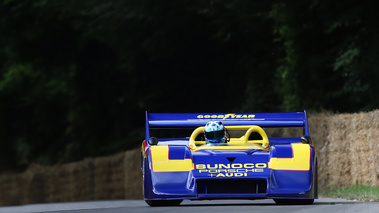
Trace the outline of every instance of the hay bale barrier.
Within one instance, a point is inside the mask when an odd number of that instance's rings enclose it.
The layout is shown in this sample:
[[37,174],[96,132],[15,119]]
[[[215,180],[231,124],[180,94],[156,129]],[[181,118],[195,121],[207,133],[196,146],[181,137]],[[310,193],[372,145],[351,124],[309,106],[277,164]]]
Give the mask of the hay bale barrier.
[[[112,156],[86,159],[78,162],[48,167],[37,165],[32,165],[24,172],[20,174],[0,174],[0,205],[4,206],[37,203],[66,202],[92,200],[131,199],[142,199],[142,173],[140,167],[140,148],[119,153]],[[310,131],[318,158],[319,189],[356,185],[363,185],[379,186],[379,158],[377,154],[379,150],[379,145],[376,141],[379,137],[379,110],[350,114],[316,113],[308,113],[308,119]],[[285,130],[282,134],[286,134]]]
[[318,156],[319,182],[319,188],[324,188],[339,187],[355,185],[364,185],[379,186],[379,158],[377,154],[379,150],[379,146],[377,141],[379,137],[379,109],[371,112],[348,114],[332,114],[328,113],[318,114],[310,114],[308,119],[312,138]]
[[127,199],[129,198],[138,199],[142,199],[142,175],[140,167],[140,150],[136,149],[120,153],[109,157],[91,158],[78,162],[48,167],[37,165],[32,165],[24,172],[20,174],[4,174],[0,175],[0,206],[18,205],[36,203],[69,202],[75,201],[98,200]]

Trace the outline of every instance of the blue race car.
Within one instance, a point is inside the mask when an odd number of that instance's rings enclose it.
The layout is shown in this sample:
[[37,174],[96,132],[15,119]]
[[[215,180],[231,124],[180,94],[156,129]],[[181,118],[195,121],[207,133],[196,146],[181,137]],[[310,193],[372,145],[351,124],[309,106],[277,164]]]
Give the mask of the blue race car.
[[[228,199],[273,199],[278,204],[312,204],[318,195],[317,182],[317,157],[309,133],[306,112],[268,113],[213,113],[205,114],[183,113],[146,113],[146,138],[143,142],[142,147],[141,167],[143,172],[144,199],[148,205],[153,206],[179,205],[184,199],[195,200]],[[221,121],[228,133],[228,142],[215,146],[207,145],[204,136],[204,127],[208,121]],[[302,128],[302,133],[296,137],[268,137],[266,133],[271,128]],[[176,131],[186,135],[179,137],[173,135]]]

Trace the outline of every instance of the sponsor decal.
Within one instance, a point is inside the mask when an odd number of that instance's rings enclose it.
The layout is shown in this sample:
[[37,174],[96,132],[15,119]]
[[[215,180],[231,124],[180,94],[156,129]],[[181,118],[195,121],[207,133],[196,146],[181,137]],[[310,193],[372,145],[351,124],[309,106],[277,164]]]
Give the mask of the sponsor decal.
[[200,119],[209,119],[226,120],[266,120],[264,119],[256,119],[254,114],[214,114],[212,115],[207,114],[203,115],[198,115],[197,118]]
[[268,167],[266,163],[234,163],[232,164],[196,164],[196,169],[199,173],[200,174],[207,174],[207,176],[214,177],[247,177],[249,173],[253,173],[264,172],[264,169]]

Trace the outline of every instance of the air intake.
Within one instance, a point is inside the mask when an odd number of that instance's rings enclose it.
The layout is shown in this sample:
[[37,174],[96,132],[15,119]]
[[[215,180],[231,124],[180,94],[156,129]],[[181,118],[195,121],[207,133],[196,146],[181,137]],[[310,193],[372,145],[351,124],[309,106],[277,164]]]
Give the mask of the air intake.
[[208,180],[197,180],[197,190],[199,194],[259,194],[266,193],[267,188],[267,184],[266,180],[246,180],[242,179],[238,180],[217,180],[211,179],[213,180],[206,179]]

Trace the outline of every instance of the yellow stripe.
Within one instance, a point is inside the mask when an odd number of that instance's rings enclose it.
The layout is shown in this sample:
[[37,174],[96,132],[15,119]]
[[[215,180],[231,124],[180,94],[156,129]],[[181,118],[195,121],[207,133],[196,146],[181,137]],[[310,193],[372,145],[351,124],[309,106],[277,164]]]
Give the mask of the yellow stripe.
[[269,164],[268,162],[268,167],[274,170],[290,170],[305,171],[309,171],[310,167],[310,146],[307,144],[293,143],[292,146],[293,154],[293,158],[279,158],[275,157],[271,158]]
[[158,146],[151,146],[150,152],[151,151],[152,168],[154,172],[185,172],[190,171],[194,169],[194,165],[192,161],[192,159],[176,160],[170,160],[169,158],[168,145],[162,145]]

